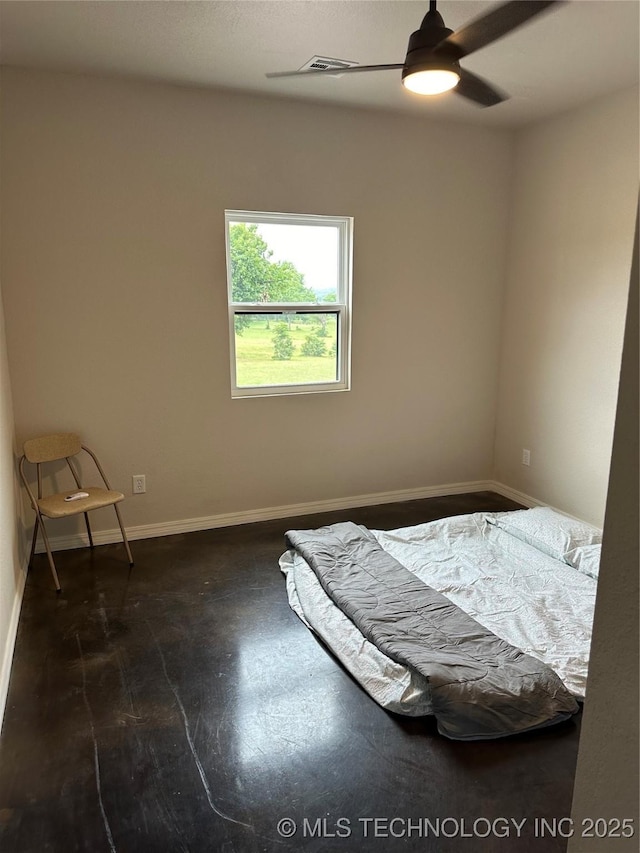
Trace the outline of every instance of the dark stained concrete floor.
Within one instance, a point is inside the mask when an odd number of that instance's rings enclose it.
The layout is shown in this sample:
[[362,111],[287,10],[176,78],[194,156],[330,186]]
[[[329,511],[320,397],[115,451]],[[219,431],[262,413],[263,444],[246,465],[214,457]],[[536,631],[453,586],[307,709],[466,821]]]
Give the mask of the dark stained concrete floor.
[[464,512],[515,508],[511,501],[487,492],[388,505],[132,542],[135,566],[130,572],[122,546],[110,545],[56,554],[63,592],[55,594],[45,556],[38,555],[30,572],[23,605],[0,750],[0,850],[4,853],[58,853],[116,851],[123,853],[253,853],[259,851],[337,851],[456,853],[548,853],[565,850],[566,840],[541,825],[569,815],[579,735],[579,717],[553,728],[493,742],[455,743],[437,735],[432,719],[412,719],[391,715],[375,704],[290,610],[278,564],[285,530],[349,519],[375,529],[390,529]]

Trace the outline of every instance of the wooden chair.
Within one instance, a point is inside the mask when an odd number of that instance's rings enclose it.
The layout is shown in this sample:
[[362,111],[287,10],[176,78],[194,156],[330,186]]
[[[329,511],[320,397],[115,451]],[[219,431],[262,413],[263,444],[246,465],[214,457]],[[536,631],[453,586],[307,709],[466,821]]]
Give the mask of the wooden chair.
[[[94,452],[82,444],[79,437],[72,433],[59,433],[35,438],[25,442],[23,447],[24,453],[19,464],[20,475],[27,491],[36,517],[29,563],[30,567],[34,555],[38,531],[40,527],[49,563],[57,591],[61,589],[43,517],[51,519],[62,518],[84,513],[90,547],[93,548],[93,540],[88,515],[91,510],[113,505],[121,531],[130,566],[134,564],[117,503],[125,498],[121,492],[111,490],[105,474]],[[77,486],[77,490],[58,493],[43,496],[42,464],[56,461],[65,459]],[[71,458],[76,456],[84,450],[93,460],[105,487],[82,487],[77,469],[71,463]],[[25,462],[36,464],[38,494],[36,499],[25,474]],[[78,491],[87,492],[86,498],[68,499]]]

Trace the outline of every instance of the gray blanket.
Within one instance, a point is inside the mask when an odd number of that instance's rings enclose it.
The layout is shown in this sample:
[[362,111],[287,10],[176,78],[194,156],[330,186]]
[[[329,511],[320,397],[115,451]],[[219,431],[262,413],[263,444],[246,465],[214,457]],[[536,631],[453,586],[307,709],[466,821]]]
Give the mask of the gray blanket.
[[483,739],[500,737],[549,725],[565,720],[578,710],[578,705],[559,678],[549,667],[495,636],[445,597],[422,582],[380,547],[375,538],[366,528],[350,523],[340,523],[314,531],[290,531],[286,534],[289,545],[297,550],[312,568],[326,593],[368,639],[390,658],[415,669],[428,678],[439,733],[454,739]]

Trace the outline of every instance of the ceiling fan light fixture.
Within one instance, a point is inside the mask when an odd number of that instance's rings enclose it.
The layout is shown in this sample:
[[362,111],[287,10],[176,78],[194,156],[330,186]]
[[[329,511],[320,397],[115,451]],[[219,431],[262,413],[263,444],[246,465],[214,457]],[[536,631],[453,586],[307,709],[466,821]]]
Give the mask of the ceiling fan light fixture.
[[433,68],[409,71],[409,73],[403,75],[403,85],[409,90],[417,94],[424,95],[436,95],[451,90],[458,84],[460,77],[459,72],[449,69]]
[[[429,0],[429,7],[418,30],[411,34],[404,62],[372,65],[351,65],[341,68],[340,75],[345,74],[402,69],[402,83],[406,89],[423,96],[433,96],[455,89],[455,93],[481,107],[490,107],[504,102],[508,96],[477,75],[459,65],[460,60],[509,34],[548,9],[560,6],[567,0],[503,0],[484,14],[454,32],[445,26],[443,18],[437,10],[437,0]],[[312,67],[299,70],[267,73],[266,77],[285,77],[334,73],[333,68]],[[326,58],[319,57],[324,63]]]

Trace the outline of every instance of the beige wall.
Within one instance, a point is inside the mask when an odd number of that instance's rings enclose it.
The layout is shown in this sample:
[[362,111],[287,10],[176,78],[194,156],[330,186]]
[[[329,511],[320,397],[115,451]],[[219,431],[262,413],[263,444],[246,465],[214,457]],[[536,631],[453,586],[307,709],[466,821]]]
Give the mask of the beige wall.
[[[582,726],[573,804],[573,815],[576,834],[569,843],[569,853],[638,851],[639,798],[638,759],[639,728],[638,723],[638,607],[639,597],[638,552],[639,487],[638,480],[639,443],[638,404],[638,282],[640,271],[638,264],[638,234],[636,229],[636,247],[629,302],[606,514],[598,595],[595,613],[587,699]],[[634,836],[625,840],[618,838],[585,838],[581,832],[583,820],[595,817],[634,820]]]
[[0,290],[0,726],[2,718],[11,665],[14,642],[24,581],[25,549],[25,534],[19,511],[19,497],[15,472],[14,435],[11,388],[7,359],[2,294]]
[[[379,492],[485,479],[491,476],[499,331],[512,144],[507,133],[364,111],[149,84],[12,70],[5,73],[2,136],[5,241],[2,262],[17,438],[52,429],[77,429],[101,452],[115,485],[129,494],[132,474],[146,474],[148,494],[125,501],[123,515],[130,526]],[[353,390],[345,394],[230,400],[223,215],[225,208],[354,215],[355,221],[353,357]],[[114,527],[111,515],[103,516],[102,527]]]
[[[7,70],[4,75],[2,139],[4,245],[2,267],[17,438],[53,429],[76,429],[99,450],[115,485],[129,494],[132,474],[146,473],[149,493],[126,500],[123,516],[130,527],[366,494],[493,479],[594,522],[602,522],[613,426],[637,182],[637,92],[622,93],[520,132],[514,172],[512,135],[475,127],[226,93],[60,74]],[[353,215],[355,219],[353,390],[349,393],[231,401],[225,292],[223,209],[238,208]],[[522,447],[532,450],[531,468],[519,464]],[[113,517],[105,511],[96,528],[113,529]],[[58,536],[76,528],[57,524]]]
[[[632,91],[612,96],[521,132],[517,138],[507,275],[495,458],[495,478],[522,492],[601,526],[603,519],[613,431],[638,186],[638,92]],[[521,465],[522,448],[531,449],[531,467]]]

